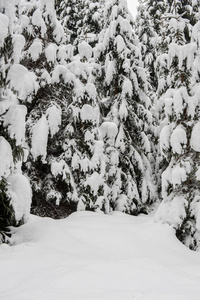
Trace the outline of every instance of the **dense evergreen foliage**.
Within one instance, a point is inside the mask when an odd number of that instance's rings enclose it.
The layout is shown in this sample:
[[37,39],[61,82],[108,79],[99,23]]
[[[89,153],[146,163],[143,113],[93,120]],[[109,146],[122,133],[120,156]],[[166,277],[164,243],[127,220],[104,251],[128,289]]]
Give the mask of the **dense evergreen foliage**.
[[[8,242],[6,234],[9,231],[8,226],[17,226],[27,221],[30,211],[31,193],[31,189],[28,181],[22,173],[21,169],[22,165],[26,158],[27,151],[26,150],[27,147],[25,139],[25,120],[27,109],[19,100],[17,96],[17,85],[16,81],[12,83],[13,76],[16,78],[15,70],[15,66],[19,64],[19,53],[23,47],[25,41],[24,37],[15,31],[15,25],[18,21],[18,11],[13,0],[9,2],[1,2],[0,9],[0,22],[1,26],[0,43],[0,128],[0,241]],[[20,191],[20,187],[23,187],[24,191]],[[21,95],[24,93],[21,90]],[[19,84],[23,84],[21,81]]]
[[196,72],[195,81],[192,75],[196,67],[196,58],[198,54],[198,44],[196,38],[195,19],[195,12],[196,6],[192,6],[191,1],[173,1],[169,4],[165,15],[164,15],[167,45],[163,50],[158,60],[161,67],[161,62],[165,60],[164,69],[164,88],[159,90],[160,99],[163,106],[163,110],[161,114],[161,125],[160,142],[161,152],[165,162],[162,175],[162,196],[163,200],[156,214],[156,218],[173,225],[176,230],[176,234],[179,239],[192,249],[197,249],[199,242],[199,227],[198,223],[199,189],[198,178],[199,162],[198,134],[199,114],[199,91],[197,83],[199,78]]
[[148,213],[158,206],[154,219],[173,226],[179,239],[191,249],[198,249],[200,239],[200,194],[199,190],[200,170],[199,106],[200,94],[199,77],[200,73],[199,50],[200,39],[199,0],[140,0],[136,20],[131,16],[125,0],[23,0],[0,1],[0,23],[2,30],[0,34],[0,203],[0,241],[8,240],[5,235],[10,225],[19,225],[28,220],[32,196],[32,212],[41,216],[64,217],[76,210],[90,210],[108,213],[114,210],[122,211],[131,214]]

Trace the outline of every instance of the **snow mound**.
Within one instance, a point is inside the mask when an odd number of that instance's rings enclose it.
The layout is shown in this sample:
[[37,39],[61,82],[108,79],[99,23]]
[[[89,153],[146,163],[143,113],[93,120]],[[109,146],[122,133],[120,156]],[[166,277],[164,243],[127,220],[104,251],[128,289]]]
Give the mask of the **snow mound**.
[[30,221],[26,224],[15,230],[12,241],[15,246],[1,245],[0,250],[1,271],[0,275],[1,285],[1,299],[6,300],[16,299],[25,300],[56,300],[133,300],[198,300],[200,289],[199,284],[200,272],[199,268],[200,260],[199,252],[194,253],[180,243],[175,237],[172,227],[154,222],[152,216],[142,216],[135,217],[116,212],[111,215],[107,215],[90,212],[78,212],[63,220],[53,220],[49,218],[42,218],[31,216]]

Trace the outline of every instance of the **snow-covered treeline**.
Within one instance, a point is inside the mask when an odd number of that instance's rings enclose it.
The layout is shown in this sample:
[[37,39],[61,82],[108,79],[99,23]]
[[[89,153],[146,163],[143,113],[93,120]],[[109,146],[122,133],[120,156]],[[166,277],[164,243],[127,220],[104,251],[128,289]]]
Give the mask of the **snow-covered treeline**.
[[148,0],[140,1],[137,19],[133,20],[125,0],[12,0],[8,1],[0,0],[0,131],[0,205],[1,211],[0,222],[1,241],[6,239],[5,232],[8,225],[20,225],[28,219],[32,198],[32,212],[41,216],[63,217],[76,210],[90,210],[108,213],[115,210],[131,214],[148,213],[161,201],[154,220],[171,224],[176,230],[177,237],[192,249],[198,248],[200,224],[199,171],[200,166],[199,109],[199,44],[200,40],[199,5],[198,0],[178,1],[164,1]]
[[[199,218],[199,211],[200,197],[199,188],[200,148],[199,137],[200,133],[199,128],[199,106],[200,102],[199,75],[199,36],[200,32],[199,13],[199,1],[156,1],[146,0],[140,5],[136,23],[136,27],[139,34],[141,48],[144,54],[144,62],[149,72],[149,81],[152,86],[153,94],[157,119],[157,132],[159,139],[157,151],[157,167],[161,189],[161,204],[156,212],[155,219],[171,225],[175,228],[176,234],[179,239],[192,249],[198,249],[200,235]],[[142,25],[144,24],[148,25],[149,36],[148,37]],[[152,74],[155,75],[152,80]]]

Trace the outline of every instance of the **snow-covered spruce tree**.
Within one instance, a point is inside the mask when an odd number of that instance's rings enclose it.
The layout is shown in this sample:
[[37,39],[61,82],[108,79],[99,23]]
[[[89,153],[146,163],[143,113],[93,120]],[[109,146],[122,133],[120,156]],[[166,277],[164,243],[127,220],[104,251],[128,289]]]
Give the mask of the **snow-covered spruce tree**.
[[18,85],[17,73],[13,74],[12,69],[12,64],[18,61],[18,57],[23,47],[23,36],[14,33],[16,17],[15,12],[17,1],[8,1],[10,2],[0,3],[0,25],[1,29],[0,40],[0,122],[0,243],[8,241],[6,234],[8,234],[8,226],[18,226],[27,221],[30,212],[31,196],[31,189],[28,180],[22,175],[21,168],[22,161],[25,159],[27,148],[25,141],[25,124],[26,108],[24,105],[20,105],[16,95],[10,90],[11,82],[16,85]]
[[[167,121],[165,115],[165,94],[168,89],[172,87],[174,80],[172,77],[172,72],[170,72],[168,61],[168,51],[170,43],[174,43],[185,44],[186,42],[185,31],[186,33],[185,27],[188,27],[188,20],[186,23],[181,17],[179,18],[177,14],[177,9],[174,9],[174,1],[167,1],[164,6],[165,10],[160,17],[160,23],[161,25],[159,31],[159,37],[157,41],[157,57],[154,66],[155,66],[158,83],[156,92],[155,103],[158,124],[157,131],[160,136],[160,132]],[[159,147],[157,150],[157,162],[156,164],[158,176],[158,182],[159,190],[161,190],[161,182],[159,178],[161,179],[161,175],[164,170],[168,164],[166,160],[165,156],[161,155]]]
[[66,112],[67,108],[72,101],[73,81],[75,77],[65,66],[71,59],[73,55],[73,48],[70,44],[66,44],[64,30],[56,16],[54,1],[23,1],[19,7],[19,20],[17,29],[18,33],[23,34],[26,42],[22,55],[20,56],[19,73],[19,83],[28,80],[28,84],[21,86],[18,92],[21,91],[19,97],[22,101],[26,100],[26,104],[28,109],[27,126],[27,138],[30,149],[30,152],[26,164],[24,164],[24,171],[30,176],[33,192],[32,212],[41,215],[46,215],[54,217],[59,217],[67,214],[71,208],[65,207],[61,209],[55,205],[63,202],[66,198],[67,191],[71,188],[68,177],[56,176],[52,171],[52,165],[55,161],[59,161],[60,154],[64,152],[62,147],[63,139],[63,133],[67,120],[68,116]]
[[159,147],[160,120],[162,120],[163,110],[163,106],[162,95],[166,90],[168,86],[167,80],[169,71],[167,64],[167,54],[166,54],[168,42],[168,38],[166,32],[166,21],[165,16],[167,9],[166,1],[162,0],[141,0],[135,23],[135,30],[138,36],[144,65],[146,69],[148,84],[149,82],[148,94],[151,100],[153,108],[152,111],[154,128],[151,135],[152,151],[154,159],[153,160],[153,167],[156,180],[158,193],[161,193],[161,170],[165,162],[161,158]]
[[150,141],[151,147],[151,152],[148,156],[152,168],[154,179],[156,183],[157,187],[160,187],[159,182],[159,174],[157,162],[158,158],[158,150],[157,152],[159,142],[158,141],[159,137],[157,127],[158,129],[158,117],[159,115],[156,109],[157,99],[156,93],[158,84],[157,79],[157,75],[155,66],[155,62],[157,57],[158,51],[158,35],[154,28],[154,23],[152,18],[146,6],[142,0],[139,3],[137,15],[134,24],[134,30],[139,41],[139,45],[145,70],[148,89],[146,92],[151,100],[152,106],[151,113],[152,111],[152,125],[149,132],[148,136]]
[[[169,45],[168,60],[168,64],[170,71],[170,87],[164,95],[165,113],[165,117],[166,124],[162,129],[160,138],[162,155],[166,158],[168,165],[162,175],[162,194],[163,200],[156,214],[156,219],[171,224],[175,229],[177,237],[192,250],[198,248],[200,239],[199,222],[199,203],[200,199],[199,184],[199,170],[200,158],[199,137],[199,101],[200,97],[198,85],[194,84],[192,73],[194,73],[194,66],[197,64],[195,59],[197,49],[197,45],[196,41],[187,43],[187,31],[184,26],[188,26],[187,19],[182,19],[175,9],[176,14],[170,16],[171,43]],[[198,81],[198,75],[195,80]]]
[[100,137],[99,125],[100,119],[100,112],[98,102],[98,97],[95,85],[94,74],[99,71],[99,65],[93,62],[92,55],[92,47],[85,41],[83,41],[78,44],[78,54],[72,62],[68,66],[71,72],[73,72],[76,77],[73,93],[73,100],[69,107],[70,117],[69,123],[66,127],[65,132],[65,138],[63,146],[65,153],[62,155],[66,165],[70,168],[74,186],[73,193],[70,197],[78,204],[77,209],[80,210],[102,210],[109,213],[104,196],[105,192],[105,169],[104,144]]
[[151,104],[149,99],[146,94],[147,88],[145,73],[141,59],[141,54],[139,49],[136,45],[135,37],[132,30],[133,20],[128,10],[126,1],[113,0],[106,1],[105,12],[105,21],[104,28],[100,35],[99,43],[95,50],[96,60],[102,64],[102,74],[98,89],[101,99],[101,112],[103,116],[103,122],[101,126],[102,136],[105,146],[105,152],[107,156],[106,165],[106,181],[108,186],[106,198],[111,208],[115,210],[125,211],[132,214],[136,214],[148,210],[147,206],[154,201],[155,191],[151,178],[151,168],[148,159],[148,154],[151,150],[148,135],[151,124],[152,116],[150,112]]
[[[26,46],[20,61],[22,67],[28,70],[28,74],[33,74],[37,88],[28,97],[29,102],[28,109],[29,113],[27,123],[28,140],[30,148],[30,154],[24,168],[30,177],[33,188],[33,212],[42,215],[47,215],[55,217],[61,217],[76,209],[78,204],[78,209],[95,209],[103,205],[100,196],[103,190],[99,191],[98,185],[102,185],[97,176],[100,169],[102,155],[99,152],[103,142],[97,143],[99,114],[96,91],[92,77],[96,67],[91,61],[92,47],[85,41],[81,41],[77,46],[78,52],[76,56],[73,55],[73,48],[72,44],[66,44],[63,29],[56,17],[54,6],[48,1],[34,1],[30,3],[24,1],[20,7],[22,19],[20,19],[18,30],[23,33],[26,38]],[[23,22],[25,17],[27,21]]]

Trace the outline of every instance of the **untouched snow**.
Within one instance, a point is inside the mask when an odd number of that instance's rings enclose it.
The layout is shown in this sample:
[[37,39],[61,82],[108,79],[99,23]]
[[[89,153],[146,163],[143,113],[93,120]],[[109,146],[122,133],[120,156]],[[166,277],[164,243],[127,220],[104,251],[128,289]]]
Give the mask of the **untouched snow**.
[[41,218],[32,216],[29,222],[18,229],[13,236],[14,246],[0,245],[0,264],[1,300],[117,300],[198,300],[200,291],[200,253],[191,251],[180,243],[174,236],[173,229],[169,226],[153,222],[153,216],[142,216],[135,217],[117,212],[110,215],[106,215],[89,212],[78,212],[63,220],[53,220],[49,218]]

